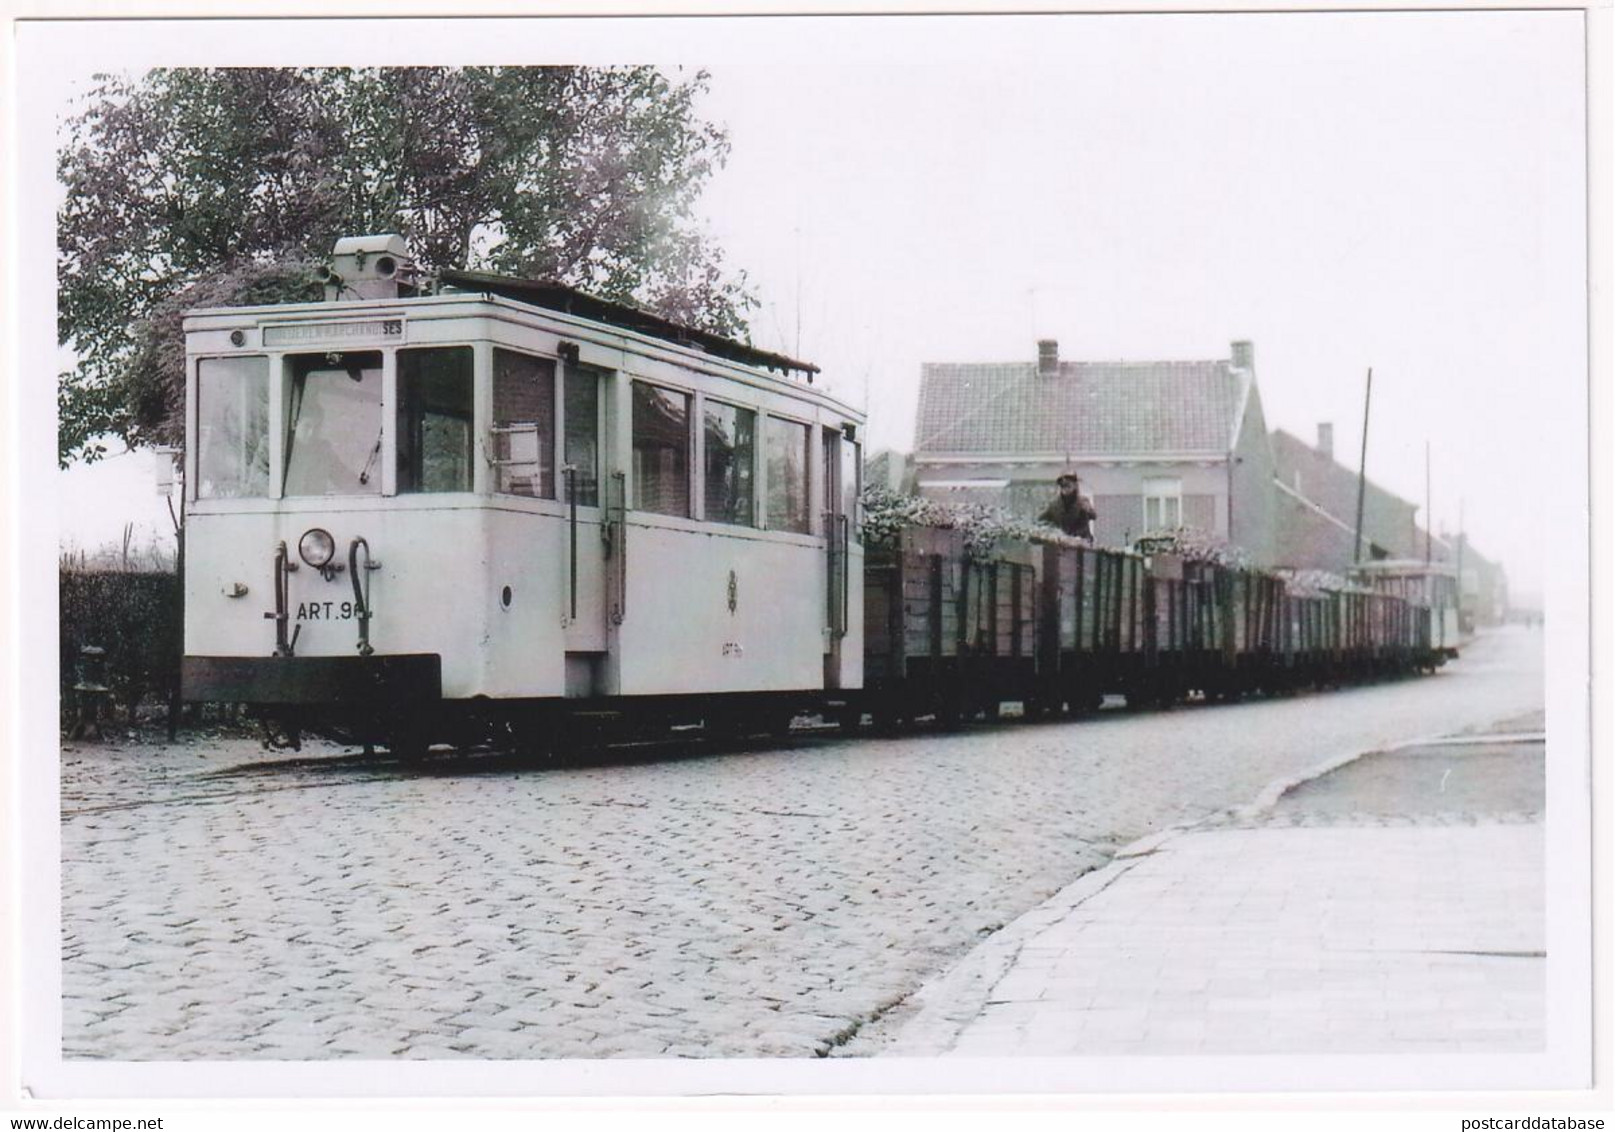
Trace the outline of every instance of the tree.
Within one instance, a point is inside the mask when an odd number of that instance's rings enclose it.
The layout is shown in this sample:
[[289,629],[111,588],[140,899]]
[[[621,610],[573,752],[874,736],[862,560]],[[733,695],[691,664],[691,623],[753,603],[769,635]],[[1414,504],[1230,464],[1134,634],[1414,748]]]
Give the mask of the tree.
[[745,336],[747,313],[755,304],[742,273],[731,273],[693,215],[697,196],[727,156],[727,135],[695,112],[708,81],[704,72],[674,78],[653,67],[543,68],[158,69],[137,80],[105,77],[67,124],[57,170],[67,196],[59,214],[59,340],[80,362],[59,384],[60,460],[97,457],[97,436],[111,433],[134,445],[177,439],[182,350],[178,321],[185,308],[304,297],[308,273],[341,234],[400,232],[424,268],[468,267],[556,280],[723,335]]

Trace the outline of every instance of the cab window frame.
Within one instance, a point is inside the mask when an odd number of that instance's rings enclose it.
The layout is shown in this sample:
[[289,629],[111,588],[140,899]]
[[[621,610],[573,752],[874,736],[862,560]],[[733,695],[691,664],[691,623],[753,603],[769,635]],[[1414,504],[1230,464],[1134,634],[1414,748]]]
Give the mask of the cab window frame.
[[[195,501],[250,499],[271,499],[277,495],[276,454],[280,444],[275,436],[277,415],[274,410],[276,358],[271,353],[250,353],[202,355],[194,359],[193,425],[195,432],[195,468],[187,495]],[[230,424],[243,425],[248,434],[256,434],[256,451],[239,453],[242,460],[226,490],[206,491],[207,479],[204,471],[210,452],[218,452],[208,444],[218,426]],[[235,373],[229,379],[244,387],[248,381],[260,387],[250,395],[252,400],[262,403],[248,406],[244,395],[227,421],[206,422],[212,399],[203,383],[215,384],[203,368],[219,365],[238,371],[241,363],[260,363],[258,373]],[[255,413],[259,420],[245,419]],[[261,474],[261,485],[256,482]]]
[[[284,417],[280,424],[279,498],[293,500],[383,497],[387,476],[386,435],[395,428],[386,403],[387,373],[393,351],[384,349],[322,350],[316,349],[280,353],[281,399]],[[344,370],[361,389],[374,373],[374,392],[366,390],[366,399],[355,398],[339,381],[325,382],[324,375]],[[357,418],[359,409],[375,414],[358,429],[347,417]],[[375,366],[343,364],[350,358],[375,359]],[[364,451],[346,448],[355,439],[367,443]],[[308,434],[300,438],[297,430],[308,421]],[[322,381],[311,386],[310,379],[321,374]],[[373,422],[375,442],[367,442]],[[311,490],[322,482],[327,486],[320,490]],[[321,446],[310,454],[310,444]]]

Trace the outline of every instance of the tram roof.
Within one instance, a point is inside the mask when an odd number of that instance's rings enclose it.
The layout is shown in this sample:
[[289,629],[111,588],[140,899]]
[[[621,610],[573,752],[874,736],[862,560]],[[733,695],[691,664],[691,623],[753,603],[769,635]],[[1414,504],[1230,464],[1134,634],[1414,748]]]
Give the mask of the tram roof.
[[468,270],[448,269],[439,272],[439,283],[455,290],[487,293],[515,301],[588,319],[680,344],[699,347],[707,353],[743,364],[762,368],[800,372],[811,376],[820,372],[818,366],[681,324],[644,309],[594,296],[551,279],[532,280]]

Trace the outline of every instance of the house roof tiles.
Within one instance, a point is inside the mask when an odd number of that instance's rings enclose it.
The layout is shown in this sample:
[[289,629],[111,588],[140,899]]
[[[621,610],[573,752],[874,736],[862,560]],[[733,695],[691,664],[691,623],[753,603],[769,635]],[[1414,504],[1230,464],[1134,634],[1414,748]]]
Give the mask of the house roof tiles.
[[1062,362],[1055,373],[1041,377],[1035,363],[929,363],[923,366],[915,446],[916,453],[989,454],[1028,453],[1082,455],[1226,454],[1230,448],[1250,376],[1222,361]]

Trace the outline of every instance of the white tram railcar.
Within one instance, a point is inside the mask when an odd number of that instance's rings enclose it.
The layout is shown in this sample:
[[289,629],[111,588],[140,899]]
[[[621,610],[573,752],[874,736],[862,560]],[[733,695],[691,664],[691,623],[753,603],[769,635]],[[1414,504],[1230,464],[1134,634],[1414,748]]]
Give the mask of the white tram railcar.
[[1442,563],[1413,559],[1385,559],[1358,564],[1352,571],[1353,580],[1377,592],[1399,597],[1418,607],[1428,626],[1428,649],[1441,661],[1458,658],[1460,642],[1460,603],[1456,570]]
[[290,731],[316,720],[352,736],[407,749],[489,724],[541,737],[567,719],[638,711],[666,718],[779,725],[803,708],[833,706],[862,685],[862,554],[856,531],[861,415],[813,382],[814,366],[698,332],[557,285],[447,272],[435,293],[414,295],[402,240],[373,236],[339,242],[325,302],[193,311],[187,318],[187,396],[184,697],[258,705]]

